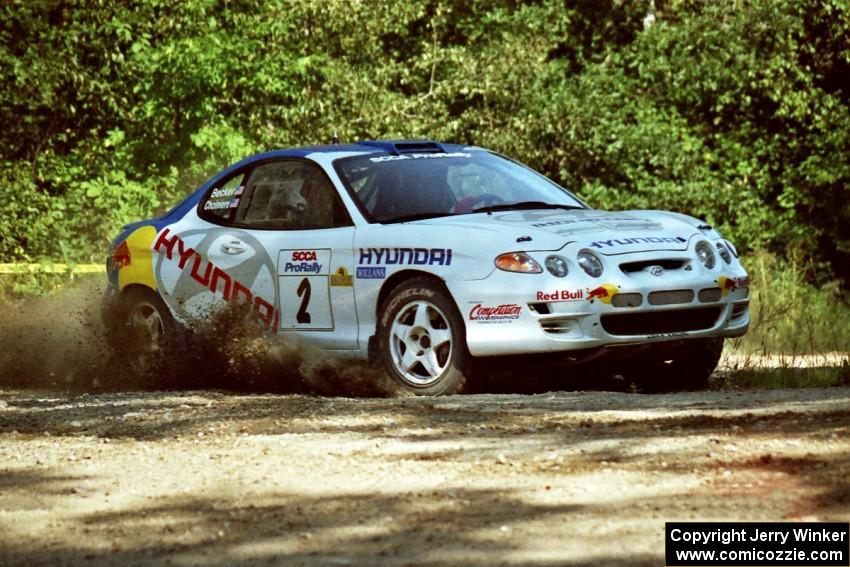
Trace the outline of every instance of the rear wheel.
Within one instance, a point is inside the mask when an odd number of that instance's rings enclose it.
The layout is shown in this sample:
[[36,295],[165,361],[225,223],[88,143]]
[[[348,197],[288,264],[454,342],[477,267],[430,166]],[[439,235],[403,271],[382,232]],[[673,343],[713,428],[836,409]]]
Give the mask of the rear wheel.
[[628,366],[623,373],[625,378],[632,381],[643,390],[650,392],[705,389],[708,385],[709,379],[719,363],[723,348],[723,338],[708,338],[685,341],[666,351],[649,350],[628,361]]
[[161,361],[167,348],[172,345],[176,335],[176,330],[174,320],[162,299],[151,290],[136,288],[127,291],[121,298],[119,320],[120,327],[116,330],[122,338],[124,354],[129,357],[137,371],[144,373],[153,370]]
[[451,297],[440,284],[424,278],[416,278],[403,283],[393,291],[380,310],[377,341],[379,358],[391,382],[391,393],[422,395],[443,395],[460,393],[465,385],[470,359],[465,340],[465,327]]

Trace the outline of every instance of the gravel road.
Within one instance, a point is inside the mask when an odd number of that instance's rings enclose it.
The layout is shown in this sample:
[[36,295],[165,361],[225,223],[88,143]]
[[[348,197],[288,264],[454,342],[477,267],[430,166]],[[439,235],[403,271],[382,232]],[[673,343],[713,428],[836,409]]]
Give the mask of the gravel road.
[[431,399],[357,399],[292,395],[248,395],[206,391],[79,394],[0,390],[0,565],[187,565],[191,564],[422,565],[662,565],[665,520],[843,520],[850,518],[850,388],[800,390],[722,391],[661,395],[596,392],[562,392],[532,395],[477,395]]

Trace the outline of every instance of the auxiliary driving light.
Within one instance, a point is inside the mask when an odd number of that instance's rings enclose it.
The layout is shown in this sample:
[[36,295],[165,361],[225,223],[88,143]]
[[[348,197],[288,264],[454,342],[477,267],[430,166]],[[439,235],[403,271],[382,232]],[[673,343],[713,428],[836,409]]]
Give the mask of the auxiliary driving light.
[[594,254],[588,250],[580,251],[577,256],[578,263],[587,274],[595,278],[601,276],[603,269],[602,261]]
[[716,258],[711,246],[707,241],[701,241],[696,244],[695,250],[697,257],[706,269],[713,269],[716,262]]
[[731,254],[729,250],[725,244],[719,241],[716,245],[719,254],[726,264],[731,264],[732,260]]
[[553,276],[562,278],[568,275],[568,266],[566,260],[562,257],[552,255],[554,256],[548,256],[545,261],[545,265],[547,269]]

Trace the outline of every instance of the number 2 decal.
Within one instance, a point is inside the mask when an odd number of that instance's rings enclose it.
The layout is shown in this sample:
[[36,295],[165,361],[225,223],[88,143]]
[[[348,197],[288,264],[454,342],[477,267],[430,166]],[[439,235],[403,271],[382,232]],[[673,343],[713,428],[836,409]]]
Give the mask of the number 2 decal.
[[281,310],[279,329],[283,331],[311,332],[316,331],[335,331],[332,303],[334,296],[341,302],[342,292],[351,292],[351,301],[353,301],[353,289],[344,289],[340,286],[330,288],[331,249],[313,249],[308,247],[303,249],[284,249],[279,252],[278,263],[277,295]]
[[300,283],[297,289],[297,295],[302,298],[301,304],[296,315],[296,319],[299,324],[311,324],[311,316],[307,309],[310,301],[311,293],[311,286],[310,281],[305,277]]

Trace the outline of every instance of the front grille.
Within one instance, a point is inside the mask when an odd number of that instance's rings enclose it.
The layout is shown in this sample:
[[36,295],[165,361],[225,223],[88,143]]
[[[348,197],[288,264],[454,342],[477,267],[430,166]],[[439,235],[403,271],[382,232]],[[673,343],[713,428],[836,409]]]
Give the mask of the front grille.
[[615,307],[621,308],[624,307],[639,307],[642,303],[642,297],[640,293],[618,293],[613,296],[611,303]]
[[658,291],[649,293],[648,302],[653,305],[666,305],[692,303],[694,296],[694,292],[691,290],[672,290],[668,291]]
[[700,290],[698,295],[699,301],[703,303],[707,303],[716,302],[720,300],[722,296],[722,292],[720,288],[714,287],[716,288],[707,288]]
[[682,310],[616,314],[606,314],[601,316],[601,322],[604,330],[609,334],[626,336],[668,333],[703,330],[711,328],[716,324],[721,311],[721,307],[702,307]]
[[646,260],[621,263],[620,268],[623,272],[627,274],[636,272],[640,272],[651,266],[660,266],[666,270],[677,270],[682,268],[686,262],[686,260],[676,259],[660,259],[656,260]]

